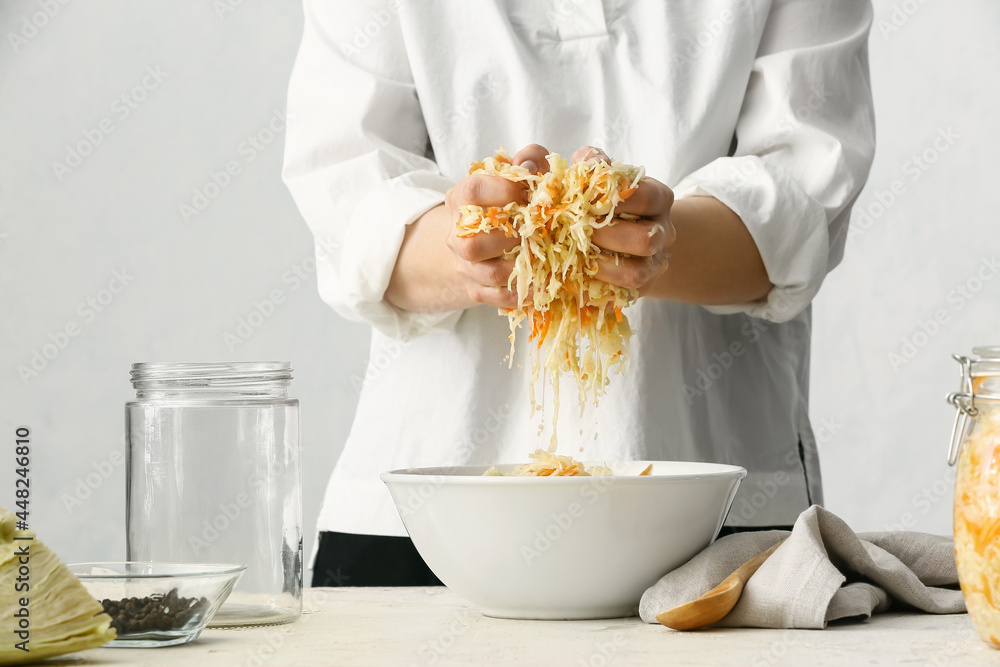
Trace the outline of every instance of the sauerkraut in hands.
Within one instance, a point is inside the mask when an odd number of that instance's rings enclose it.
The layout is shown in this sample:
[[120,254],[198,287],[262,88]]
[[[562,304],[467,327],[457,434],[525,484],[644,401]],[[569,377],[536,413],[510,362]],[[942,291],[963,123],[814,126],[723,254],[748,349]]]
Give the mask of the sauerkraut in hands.
[[[503,207],[461,206],[458,236],[471,236],[478,233],[501,233],[519,239],[519,244],[509,254],[515,262],[507,287],[516,292],[517,306],[506,311],[511,328],[509,364],[513,363],[517,330],[523,322],[530,329],[532,373],[530,392],[533,415],[536,408],[534,387],[542,370],[548,375],[554,394],[553,432],[549,452],[554,452],[560,376],[569,372],[576,380],[581,412],[588,401],[596,403],[606,388],[611,373],[627,369],[631,331],[624,309],[638,297],[638,290],[610,284],[596,279],[598,257],[609,254],[590,241],[595,229],[613,225],[620,219],[636,220],[636,216],[614,213],[619,204],[634,193],[645,170],[619,162],[583,161],[570,165],[558,153],[547,156],[549,171],[535,174],[523,166],[514,166],[509,155],[501,147],[495,156],[470,165],[470,175],[498,176],[528,186],[528,203],[512,202]],[[578,470],[574,466],[554,464],[553,471]]]

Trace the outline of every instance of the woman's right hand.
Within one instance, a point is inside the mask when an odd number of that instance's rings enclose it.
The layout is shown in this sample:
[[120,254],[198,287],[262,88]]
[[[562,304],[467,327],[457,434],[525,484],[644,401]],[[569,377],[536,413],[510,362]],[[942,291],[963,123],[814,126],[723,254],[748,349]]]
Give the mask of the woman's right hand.
[[[505,259],[504,254],[519,245],[519,239],[497,231],[489,233],[481,232],[465,237],[459,237],[457,225],[461,218],[460,206],[476,205],[486,208],[492,206],[503,207],[512,202],[522,204],[527,203],[527,187],[522,183],[515,183],[498,176],[471,175],[464,178],[446,193],[445,209],[451,222],[446,241],[453,254],[456,273],[469,298],[475,303],[492,305],[504,309],[514,308],[517,304],[516,293],[506,287],[514,265],[514,259]],[[512,159],[512,164],[523,166],[533,173],[544,173],[548,171],[547,150],[540,145],[531,144],[517,152]]]

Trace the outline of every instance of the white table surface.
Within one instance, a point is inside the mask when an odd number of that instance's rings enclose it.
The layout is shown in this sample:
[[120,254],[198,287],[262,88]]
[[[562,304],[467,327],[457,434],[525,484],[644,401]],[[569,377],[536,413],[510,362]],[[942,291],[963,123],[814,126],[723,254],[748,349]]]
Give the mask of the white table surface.
[[489,618],[443,587],[431,588],[307,588],[302,619],[294,624],[243,629],[208,629],[192,644],[156,649],[97,649],[50,661],[44,665],[158,665],[271,667],[279,665],[522,665],[607,667],[614,665],[747,665],[754,667],[776,665],[827,666],[898,665],[971,666],[1000,665],[1000,653],[980,642],[967,615],[940,616],[911,613],[881,614],[867,622],[838,624],[822,631],[805,630],[722,629],[683,633],[643,623],[637,618],[585,621],[515,621]]

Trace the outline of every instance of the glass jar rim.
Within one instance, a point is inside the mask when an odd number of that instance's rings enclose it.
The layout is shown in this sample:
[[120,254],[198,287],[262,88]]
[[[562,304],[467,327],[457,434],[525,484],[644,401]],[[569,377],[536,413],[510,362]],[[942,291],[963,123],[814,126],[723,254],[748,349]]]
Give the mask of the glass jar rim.
[[970,370],[971,377],[979,377],[1000,375],[1000,345],[996,346],[982,346],[973,348],[973,354],[977,358],[971,359]]
[[138,391],[153,389],[177,389],[208,388],[231,389],[241,387],[289,387],[292,377],[291,362],[270,362],[141,362],[133,364],[130,373],[132,386]]

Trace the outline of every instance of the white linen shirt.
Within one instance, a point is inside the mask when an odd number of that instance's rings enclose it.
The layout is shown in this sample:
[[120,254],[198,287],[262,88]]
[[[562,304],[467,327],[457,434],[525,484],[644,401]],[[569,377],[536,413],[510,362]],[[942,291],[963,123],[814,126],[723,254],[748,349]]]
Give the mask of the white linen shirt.
[[552,413],[551,388],[541,379],[538,388],[545,413],[530,417],[527,336],[522,329],[513,370],[503,360],[509,349],[507,319],[488,306],[431,315],[402,312],[382,300],[407,226],[444,199],[445,191],[468,173],[469,162],[491,155],[500,144],[513,152],[532,142],[564,155],[593,144],[674,188],[676,197],[711,194],[741,216],[756,243],[774,289],[763,301],[711,308],[644,297],[626,310],[634,331],[629,371],[613,378],[604,398],[580,415],[573,378],[562,377],[558,452],[589,460],[702,460],[741,465],[749,469],[729,516],[729,525],[789,525],[808,505],[822,501],[816,442],[808,417],[810,303],[826,275],[841,259],[851,207],[866,180],[874,149],[874,123],[866,51],[872,11],[868,0],[419,0],[305,1],[305,31],[290,83],[284,179],[316,238],[319,295],[342,315],[373,326],[370,356],[352,429],[327,487],[318,529],[389,536],[406,534],[378,473],[403,467],[526,461],[528,452],[547,445]]

